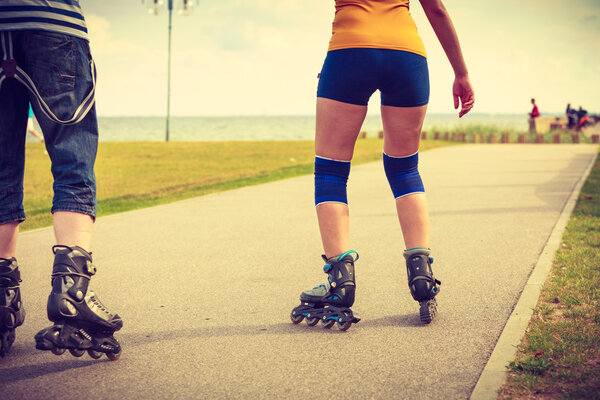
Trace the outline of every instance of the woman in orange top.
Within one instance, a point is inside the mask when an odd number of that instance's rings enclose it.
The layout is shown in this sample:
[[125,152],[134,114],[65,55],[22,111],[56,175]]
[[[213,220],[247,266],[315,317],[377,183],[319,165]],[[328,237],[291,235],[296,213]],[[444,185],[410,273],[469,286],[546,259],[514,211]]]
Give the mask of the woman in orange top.
[[[324,251],[325,268],[328,278],[324,284],[303,292],[300,297],[302,304],[292,311],[291,318],[295,324],[306,318],[309,325],[314,325],[320,320],[327,329],[336,322],[343,331],[358,321],[350,308],[353,304],[355,291],[354,264],[359,255],[349,246],[349,216],[346,194],[346,184],[356,140],[365,117],[369,98],[378,89],[381,93],[381,113],[384,130],[384,168],[393,193],[406,247],[405,256],[410,290],[413,298],[419,302],[421,321],[429,324],[435,314],[439,281],[433,277],[429,245],[429,220],[424,188],[418,170],[418,153],[421,130],[429,98],[429,82],[426,53],[409,10],[409,0],[334,0],[336,9],[329,49],[320,76],[317,94],[315,156],[315,202]],[[455,80],[453,85],[454,107],[460,107],[459,118],[471,110],[474,102],[473,91],[455,30],[448,13],[441,0],[419,0],[455,72]]]

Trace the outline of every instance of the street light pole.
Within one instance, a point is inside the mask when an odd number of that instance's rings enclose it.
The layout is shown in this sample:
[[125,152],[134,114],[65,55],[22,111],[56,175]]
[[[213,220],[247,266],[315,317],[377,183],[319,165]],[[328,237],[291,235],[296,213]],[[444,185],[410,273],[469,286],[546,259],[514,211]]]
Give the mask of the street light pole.
[[[172,22],[173,4],[175,0],[168,0],[168,11],[169,15],[168,26],[168,56],[167,89],[167,105],[166,128],[166,142],[168,142],[170,138],[169,126],[170,124],[170,103],[171,81],[171,48],[172,26]],[[142,3],[146,2],[148,6],[148,12],[157,16],[164,3],[164,0],[142,0]],[[192,12],[194,4],[193,0],[176,0],[179,5],[179,13],[183,15],[188,15]]]
[[169,133],[170,111],[170,102],[171,80],[171,47],[172,25],[172,18],[173,0],[168,0],[169,19],[168,30],[168,70],[167,105],[166,131],[166,142],[170,141],[169,140]]

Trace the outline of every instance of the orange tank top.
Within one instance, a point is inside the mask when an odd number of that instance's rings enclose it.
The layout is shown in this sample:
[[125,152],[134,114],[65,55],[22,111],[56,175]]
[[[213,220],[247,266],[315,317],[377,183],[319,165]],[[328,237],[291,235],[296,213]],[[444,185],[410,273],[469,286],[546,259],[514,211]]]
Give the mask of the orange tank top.
[[335,0],[335,17],[333,23],[333,33],[329,45],[329,51],[348,48],[379,48],[410,51],[426,57],[425,49],[417,30],[416,25],[409,11],[409,0]]

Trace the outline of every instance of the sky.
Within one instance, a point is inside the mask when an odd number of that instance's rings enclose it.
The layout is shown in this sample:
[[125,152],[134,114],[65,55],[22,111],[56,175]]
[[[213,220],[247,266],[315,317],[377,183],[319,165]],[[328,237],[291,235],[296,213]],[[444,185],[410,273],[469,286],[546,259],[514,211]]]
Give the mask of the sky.
[[[178,0],[174,0],[176,10],[173,14],[171,84],[171,116],[314,115],[317,77],[326,54],[334,12],[334,0],[198,0],[192,14],[186,16],[177,14]],[[456,28],[476,96],[474,112],[496,114],[521,114],[530,111],[530,98],[535,97],[542,114],[563,113],[567,103],[600,114],[600,0],[444,0]],[[149,14],[141,0],[80,0],[88,26],[92,53],[98,69],[97,108],[99,116],[161,116],[166,114],[167,93],[168,13],[166,9],[158,15]],[[412,0],[411,10],[428,53],[431,87],[429,113],[454,113],[451,90],[453,71],[418,1]],[[379,97],[377,92],[369,103],[370,113],[378,113]]]

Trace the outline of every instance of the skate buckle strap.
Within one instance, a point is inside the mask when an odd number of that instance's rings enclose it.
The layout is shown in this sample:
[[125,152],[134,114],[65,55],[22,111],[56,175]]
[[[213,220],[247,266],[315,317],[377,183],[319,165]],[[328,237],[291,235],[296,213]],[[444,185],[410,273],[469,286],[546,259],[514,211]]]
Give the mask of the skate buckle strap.
[[77,276],[85,278],[89,280],[91,280],[90,275],[82,274],[75,272],[56,272],[51,274],[51,278],[53,278],[65,276]]
[[413,250],[422,250],[429,251],[429,248],[421,247],[412,247],[414,248],[407,249],[404,251],[409,252]]
[[359,256],[357,252],[353,250],[349,250],[337,256],[327,259],[325,255],[322,255],[322,257],[326,262],[327,263],[323,268],[324,272],[328,272],[331,268],[333,263],[339,262],[345,258],[345,257],[354,254],[357,256],[351,261],[353,262],[357,261],[359,258]]
[[336,257],[336,261],[340,261],[345,257],[352,254],[355,254],[356,256],[353,260],[353,262],[358,260],[359,258],[359,256],[357,252],[353,250],[349,250],[340,255]]
[[416,281],[419,280],[426,280],[430,282],[434,282],[439,285],[441,285],[441,281],[440,281],[433,276],[425,275],[416,275],[418,276],[414,276],[409,283],[409,285],[410,285]]
[[[8,271],[0,274],[0,278],[5,278],[11,283],[16,281],[18,285],[14,286],[4,286],[10,289],[19,288],[18,283],[22,282],[20,271],[16,262],[15,258],[8,259],[4,258],[0,258],[0,260],[4,260],[10,264],[4,266],[9,268]],[[14,269],[11,265],[15,265]]]
[[96,267],[93,265],[91,261],[87,260],[86,259],[85,270],[90,276],[93,276],[97,271]]

